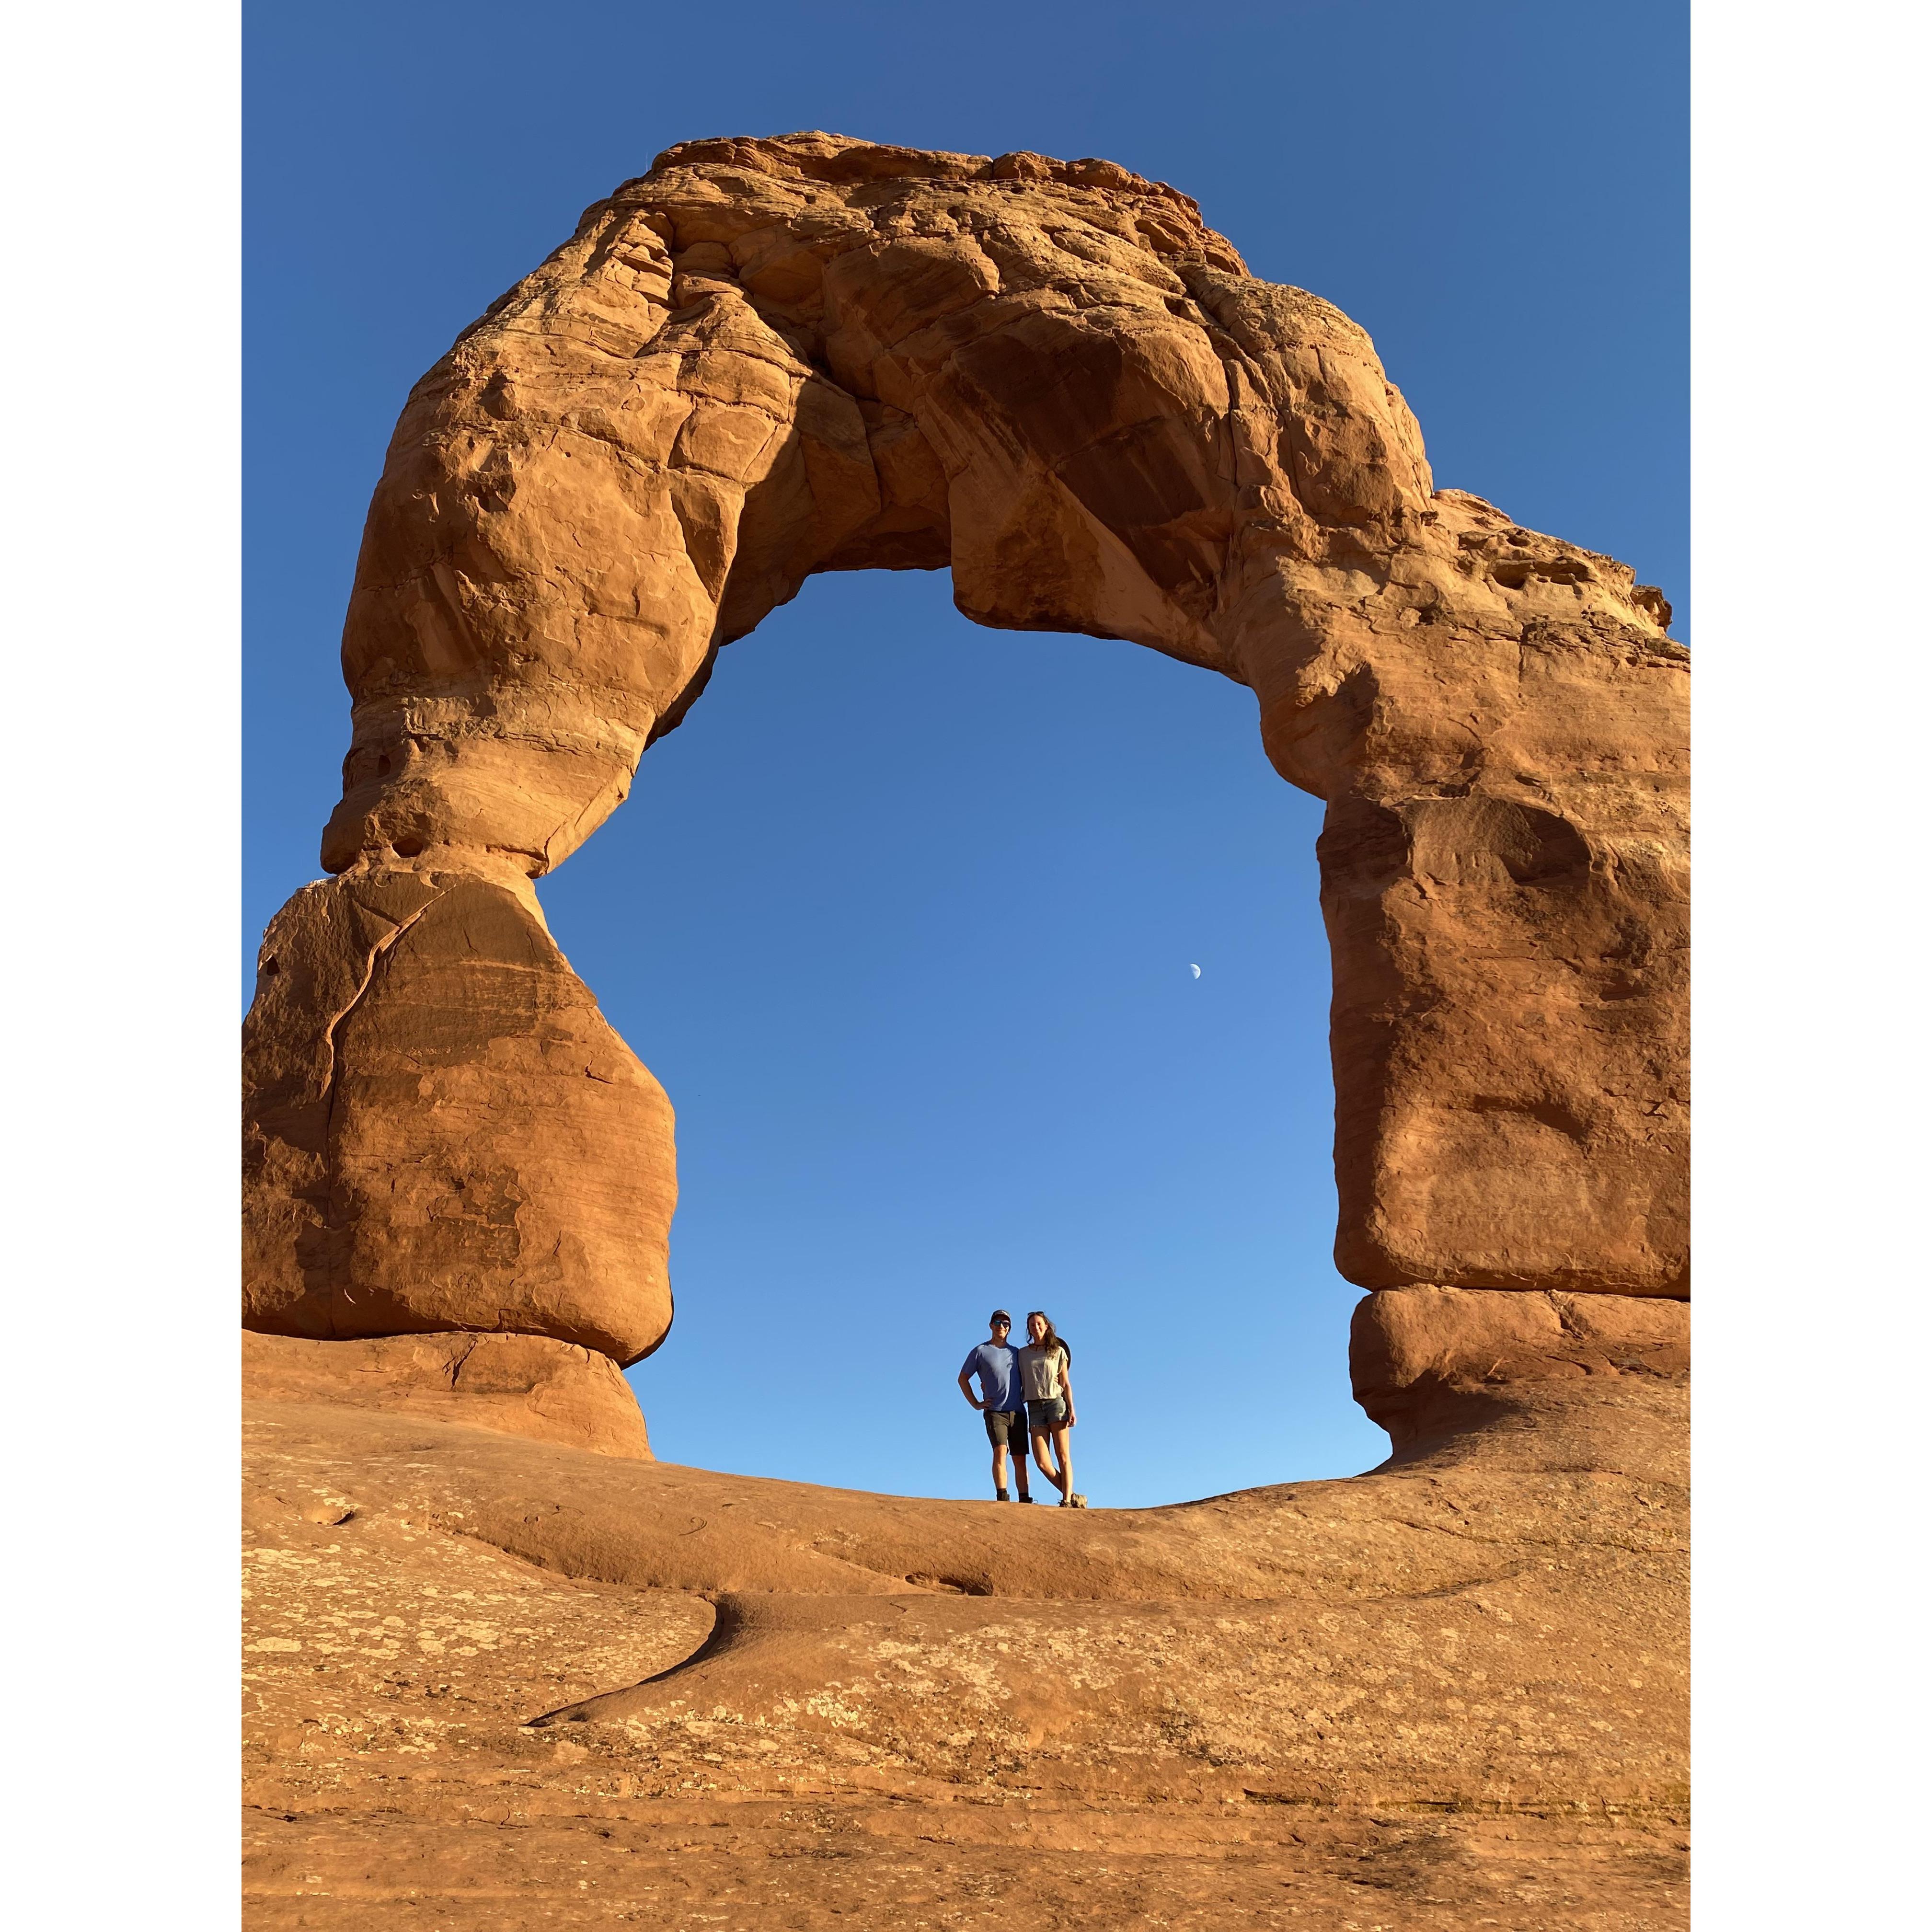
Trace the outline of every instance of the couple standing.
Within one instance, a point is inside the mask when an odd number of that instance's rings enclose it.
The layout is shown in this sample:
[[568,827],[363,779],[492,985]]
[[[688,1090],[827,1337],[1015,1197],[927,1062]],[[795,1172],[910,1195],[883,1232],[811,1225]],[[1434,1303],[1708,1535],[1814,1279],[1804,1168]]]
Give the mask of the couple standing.
[[[1019,1502],[1030,1502],[1027,1452],[1028,1437],[1037,1466],[1060,1492],[1060,1506],[1084,1509],[1088,1498],[1073,1490],[1069,1432],[1076,1420],[1070,1377],[1070,1354],[1043,1311],[1033,1310],[1027,1317],[1028,1342],[1017,1349],[1009,1344],[1012,1318],[1006,1311],[996,1309],[989,1319],[989,1336],[969,1354],[957,1380],[968,1403],[981,1412],[992,1450],[992,1472],[997,1501],[1010,1501],[1006,1468],[1011,1450]],[[976,1377],[981,1393],[976,1396],[970,1383]]]

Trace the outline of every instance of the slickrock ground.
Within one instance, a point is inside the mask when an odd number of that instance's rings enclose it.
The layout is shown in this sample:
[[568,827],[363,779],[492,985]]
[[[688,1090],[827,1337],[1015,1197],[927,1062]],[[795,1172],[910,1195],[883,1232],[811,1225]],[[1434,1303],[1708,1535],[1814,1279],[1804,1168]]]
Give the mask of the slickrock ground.
[[255,1401],[249,1412],[247,1886],[251,1928],[370,1928],[978,1926],[1086,1926],[1608,1928],[1676,1927],[1684,1914],[1684,1381],[1642,1368],[1492,1389],[1488,1428],[1366,1477],[1259,1490],[1168,1509],[1080,1512],[839,1492],[602,1455],[442,1420],[329,1404]]

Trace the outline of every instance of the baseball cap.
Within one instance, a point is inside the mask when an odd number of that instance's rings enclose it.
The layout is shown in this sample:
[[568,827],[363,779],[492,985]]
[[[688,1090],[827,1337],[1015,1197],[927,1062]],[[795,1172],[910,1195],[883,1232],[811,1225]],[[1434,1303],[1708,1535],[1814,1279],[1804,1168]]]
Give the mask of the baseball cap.
[[991,1322],[1004,1322],[1010,1327],[1011,1318],[1008,1312],[1000,1309],[996,1309],[989,1318],[989,1326]]

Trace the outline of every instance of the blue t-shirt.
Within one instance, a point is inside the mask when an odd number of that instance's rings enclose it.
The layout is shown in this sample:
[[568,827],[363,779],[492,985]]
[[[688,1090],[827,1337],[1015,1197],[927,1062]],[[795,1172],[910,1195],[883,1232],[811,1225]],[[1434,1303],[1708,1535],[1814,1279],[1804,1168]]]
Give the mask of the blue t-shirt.
[[980,1343],[968,1355],[960,1373],[968,1378],[977,1376],[982,1400],[988,1409],[996,1412],[1013,1412],[1025,1407],[1017,1366],[1017,1352],[1012,1347],[988,1341]]

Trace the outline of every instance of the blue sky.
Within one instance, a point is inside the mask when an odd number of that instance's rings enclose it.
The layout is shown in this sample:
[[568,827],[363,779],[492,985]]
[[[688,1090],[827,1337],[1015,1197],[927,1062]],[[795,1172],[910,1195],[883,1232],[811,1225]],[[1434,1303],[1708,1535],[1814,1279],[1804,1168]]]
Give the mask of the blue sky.
[[[952,1379],[991,1305],[1048,1307],[1074,1342],[1079,1479],[1097,1504],[1150,1503],[1367,1467],[1386,1448],[1347,1393],[1348,1286],[1333,1272],[1326,955],[1315,894],[1318,804],[1281,784],[1262,758],[1249,693],[1124,644],[976,629],[953,613],[944,574],[822,578],[727,653],[688,722],[648,754],[630,802],[540,890],[559,942],[677,1106],[683,1202],[672,1234],[677,1324],[634,1378],[661,1455],[721,1468],[926,1495],[981,1493],[984,1443]],[[1366,326],[1421,422],[1438,483],[1478,490],[1526,523],[1622,558],[1672,598],[1688,638],[1686,8],[1325,3],[1225,7],[645,6],[351,4],[304,10],[256,2],[246,10],[245,946],[316,863],[348,727],[335,650],[364,507],[404,394],[461,327],[571,231],[580,210],[678,139],[809,128],[955,150],[1104,155],[1191,193],[1261,275],[1314,290]]]

